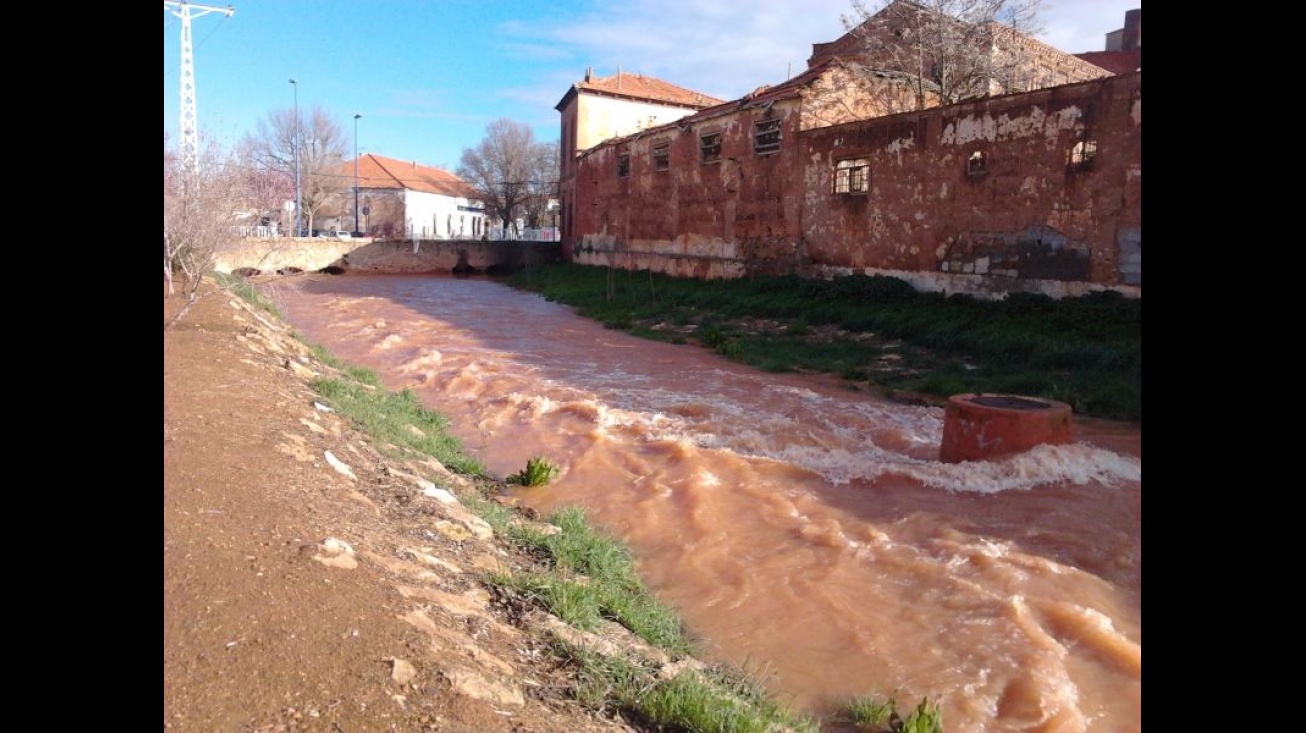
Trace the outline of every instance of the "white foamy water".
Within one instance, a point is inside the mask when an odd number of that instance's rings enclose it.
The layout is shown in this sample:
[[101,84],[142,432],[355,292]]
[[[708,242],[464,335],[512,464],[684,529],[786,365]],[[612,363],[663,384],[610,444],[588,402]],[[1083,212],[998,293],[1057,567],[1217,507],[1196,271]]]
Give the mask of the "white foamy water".
[[825,716],[855,694],[893,694],[907,707],[926,695],[941,702],[946,730],[955,732],[1076,731],[1111,733],[1141,731],[1141,451],[1136,428],[1085,421],[1072,445],[1046,446],[1000,461],[946,464],[937,460],[943,410],[887,403],[818,378],[769,374],[729,363],[709,350],[643,341],[576,318],[568,309],[487,281],[429,277],[364,277],[308,278],[281,303],[293,325],[346,361],[375,369],[390,388],[413,388],[427,405],[449,416],[465,443],[496,475],[515,473],[531,456],[545,455],[564,469],[556,483],[519,494],[542,511],[578,504],[598,526],[628,541],[652,590],[682,613],[690,630],[704,639],[708,656],[766,668],[771,689],[800,707]]

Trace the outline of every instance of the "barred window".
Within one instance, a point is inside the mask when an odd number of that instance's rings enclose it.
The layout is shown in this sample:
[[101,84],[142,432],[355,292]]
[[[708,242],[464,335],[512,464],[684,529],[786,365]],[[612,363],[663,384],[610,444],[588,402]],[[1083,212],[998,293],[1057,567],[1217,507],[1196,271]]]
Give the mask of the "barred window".
[[753,129],[754,137],[754,153],[760,155],[778,152],[781,148],[781,119],[771,119],[756,122]]
[[966,172],[968,176],[979,176],[987,173],[987,158],[983,152],[976,150],[968,157],[966,164]]
[[1097,147],[1096,140],[1092,138],[1088,138],[1079,141],[1071,148],[1069,159],[1069,165],[1072,170],[1079,171],[1084,171],[1092,169]]
[[654,163],[654,169],[658,171],[664,171],[669,169],[669,143],[661,143],[654,146],[652,152]]
[[863,158],[840,160],[836,165],[834,183],[834,193],[841,194],[866,193],[869,191],[869,159]]
[[722,134],[718,132],[701,135],[700,140],[700,162],[704,163],[720,161],[722,142]]
[[617,174],[620,177],[628,177],[630,173],[630,157],[629,153],[622,153],[618,155]]

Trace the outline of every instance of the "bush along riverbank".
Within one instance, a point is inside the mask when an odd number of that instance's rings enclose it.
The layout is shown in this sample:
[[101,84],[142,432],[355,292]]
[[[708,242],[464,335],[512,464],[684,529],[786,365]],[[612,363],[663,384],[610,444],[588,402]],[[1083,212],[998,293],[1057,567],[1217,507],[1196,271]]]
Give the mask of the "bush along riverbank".
[[706,346],[731,359],[774,372],[800,371],[838,374],[854,389],[878,389],[890,396],[920,395],[942,399],[954,394],[974,392],[1018,394],[1066,402],[1079,415],[1141,422],[1141,301],[1109,291],[1058,300],[1043,295],[1015,293],[995,302],[968,296],[917,292],[909,283],[892,277],[855,275],[826,280],[788,276],[706,281],[572,264],[544,264],[517,271],[503,280],[509,285],[575,308],[580,315],[645,338]]

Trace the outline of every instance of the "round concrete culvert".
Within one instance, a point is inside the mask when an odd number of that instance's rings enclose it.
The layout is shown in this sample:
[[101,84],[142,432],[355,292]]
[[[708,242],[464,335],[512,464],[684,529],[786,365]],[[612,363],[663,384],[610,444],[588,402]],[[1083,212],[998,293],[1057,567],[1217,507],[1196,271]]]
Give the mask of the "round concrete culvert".
[[1040,398],[1003,394],[954,394],[946,404],[940,456],[941,461],[952,463],[1001,457],[1025,451],[1041,444],[1067,444],[1073,441],[1072,409],[1068,404]]

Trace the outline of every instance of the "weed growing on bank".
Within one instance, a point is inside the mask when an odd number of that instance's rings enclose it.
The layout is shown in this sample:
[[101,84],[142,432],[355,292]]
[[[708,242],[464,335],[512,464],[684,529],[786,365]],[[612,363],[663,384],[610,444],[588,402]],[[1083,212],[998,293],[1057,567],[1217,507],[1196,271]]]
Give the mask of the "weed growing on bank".
[[241,298],[250,304],[280,319],[284,319],[283,315],[272,300],[260,293],[248,279],[239,275],[222,273],[214,273],[213,278],[218,286]]
[[546,485],[559,475],[560,471],[559,467],[542,457],[531,457],[523,470],[506,478],[506,482],[529,487],[537,487]]
[[937,704],[925,697],[904,719],[898,712],[895,699],[872,696],[863,696],[852,699],[846,706],[846,711],[849,718],[859,729],[869,731],[884,731],[894,733],[943,733],[941,714]]
[[726,357],[773,372],[807,371],[839,374],[853,386],[864,384],[887,390],[946,396],[967,392],[1014,393],[1066,402],[1079,415],[1141,421],[1141,301],[1108,291],[1057,300],[1042,295],[1014,293],[999,301],[916,291],[909,283],[892,277],[855,275],[826,280],[789,276],[707,281],[640,272],[611,272],[606,268],[557,263],[537,266],[504,279],[507,284],[575,308],[580,315],[645,338],[704,345]]

